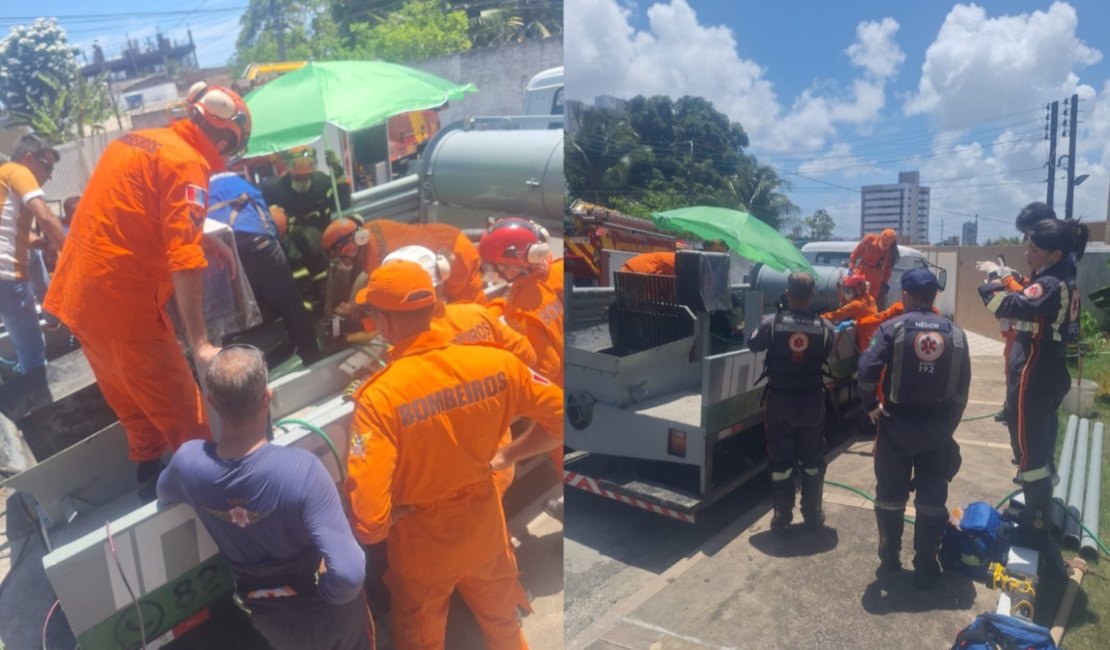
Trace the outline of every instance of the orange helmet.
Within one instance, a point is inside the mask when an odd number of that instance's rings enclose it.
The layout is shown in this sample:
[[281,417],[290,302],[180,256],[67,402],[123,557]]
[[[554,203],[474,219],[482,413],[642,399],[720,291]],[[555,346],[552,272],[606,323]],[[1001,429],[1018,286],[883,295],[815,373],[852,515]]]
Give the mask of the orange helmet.
[[892,229],[888,228],[883,230],[880,235],[880,239],[883,245],[888,247],[892,245],[896,242],[897,238],[896,232]]
[[517,217],[506,217],[492,223],[482,237],[478,247],[480,257],[485,263],[525,267],[537,266],[546,262],[550,254],[550,249],[547,243],[548,234],[544,228],[532,221]]
[[356,257],[359,247],[367,243],[369,235],[355,219],[344,217],[331,222],[322,233],[321,244],[322,250],[329,259],[352,260]]
[[223,140],[228,142],[228,148],[221,153],[227,156],[232,156],[246,148],[251,133],[251,118],[249,110],[242,98],[234,90],[221,86],[211,86],[203,82],[199,82],[190,89],[186,101],[189,117],[202,128],[213,142]]

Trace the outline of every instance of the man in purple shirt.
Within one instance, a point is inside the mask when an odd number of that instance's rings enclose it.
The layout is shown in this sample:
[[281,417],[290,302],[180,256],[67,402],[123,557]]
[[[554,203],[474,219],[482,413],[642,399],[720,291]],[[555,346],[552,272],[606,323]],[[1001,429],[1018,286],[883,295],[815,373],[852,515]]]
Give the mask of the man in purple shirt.
[[318,459],[308,451],[268,444],[268,414],[272,392],[267,386],[267,370],[261,352],[248,346],[225,346],[205,372],[210,402],[222,419],[222,435],[219,443],[193,439],[179,448],[156,484],[160,504],[185,502],[192,506],[226,559],[236,582],[236,598],[250,615],[252,624],[276,650],[314,648],[333,650],[371,650],[374,635],[362,587],[365,574],[365,557],[352,533],[333,480]]

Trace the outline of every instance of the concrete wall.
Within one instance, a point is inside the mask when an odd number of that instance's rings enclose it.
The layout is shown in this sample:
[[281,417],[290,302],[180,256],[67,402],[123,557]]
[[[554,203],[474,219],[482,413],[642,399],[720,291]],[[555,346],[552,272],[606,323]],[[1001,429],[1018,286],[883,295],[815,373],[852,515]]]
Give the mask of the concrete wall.
[[985,309],[977,289],[985,279],[985,274],[976,270],[976,262],[985,260],[996,261],[1000,254],[1004,256],[1009,266],[1023,273],[1028,273],[1024,258],[1024,246],[932,247],[918,247],[931,261],[947,271],[947,286],[943,295],[938,298],[939,305],[945,314],[954,314],[954,321],[964,329],[1001,341],[997,320]]
[[486,48],[405,64],[459,83],[474,83],[478,91],[451,105],[440,113],[441,124],[445,125],[466,117],[523,114],[525,87],[532,76],[541,71],[563,65],[563,43],[561,38],[550,38],[542,40],[514,43],[496,48]]

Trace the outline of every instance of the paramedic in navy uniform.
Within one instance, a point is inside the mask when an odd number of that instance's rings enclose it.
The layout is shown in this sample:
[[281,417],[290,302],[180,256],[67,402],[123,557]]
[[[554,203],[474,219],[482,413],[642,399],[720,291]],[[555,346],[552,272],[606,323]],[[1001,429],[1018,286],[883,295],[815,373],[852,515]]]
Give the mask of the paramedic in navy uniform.
[[801,512],[807,529],[818,529],[823,523],[822,498],[825,469],[825,393],[823,367],[832,349],[834,333],[831,324],[809,308],[814,292],[814,280],[808,273],[794,272],[788,277],[786,293],[788,308],[774,315],[765,316],[759,326],[749,337],[748,346],[753,352],[766,351],[765,372],[768,382],[765,394],[765,426],[772,479],[773,515],[770,529],[780,536],[788,536],[793,515],[795,492],[793,474],[796,467],[801,469]]
[[[877,485],[875,507],[879,536],[880,571],[901,570],[900,554],[904,512],[911,490],[915,491],[916,523],[914,527],[914,582],[919,589],[932,589],[940,575],[936,549],[948,519],[947,500],[948,484],[958,469],[958,448],[952,438],[967,404],[970,381],[970,357],[965,333],[950,320],[932,311],[939,284],[936,276],[927,269],[919,268],[906,272],[901,280],[905,313],[882,324],[859,361],[859,386],[864,407],[877,427],[874,462]],[[884,401],[880,404],[876,387],[881,380]]]

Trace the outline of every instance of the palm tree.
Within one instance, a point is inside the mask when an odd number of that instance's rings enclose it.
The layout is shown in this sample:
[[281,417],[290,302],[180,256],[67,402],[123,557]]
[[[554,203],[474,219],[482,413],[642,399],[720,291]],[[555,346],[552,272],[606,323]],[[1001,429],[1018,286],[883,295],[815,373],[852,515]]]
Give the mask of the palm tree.
[[604,203],[612,196],[618,194],[638,193],[642,188],[633,187],[631,180],[638,165],[650,165],[653,155],[651,148],[641,143],[639,136],[632,127],[626,114],[598,109],[582,110],[578,119],[581,126],[575,135],[565,140],[565,160],[568,189],[571,195],[581,197],[596,203]]
[[736,179],[737,193],[744,202],[748,212],[773,227],[778,228],[783,221],[799,215],[801,210],[782,192],[791,188],[789,181],[781,178],[773,167],[759,164],[755,156],[745,156],[739,167]]

